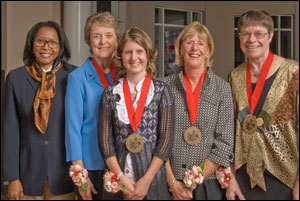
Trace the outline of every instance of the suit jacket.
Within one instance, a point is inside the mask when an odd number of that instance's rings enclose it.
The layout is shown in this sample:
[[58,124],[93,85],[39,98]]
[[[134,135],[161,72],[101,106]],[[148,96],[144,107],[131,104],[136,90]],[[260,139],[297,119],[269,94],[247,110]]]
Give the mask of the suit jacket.
[[18,68],[10,72],[7,77],[6,82],[4,102],[3,161],[3,173],[5,181],[11,181],[19,179],[23,186],[24,194],[34,196],[39,196],[43,194],[46,180],[48,178],[50,190],[53,195],[65,194],[73,191],[74,189],[72,181],[68,174],[68,170],[71,164],[66,162],[65,143],[65,110],[64,102],[67,83],[67,77],[69,72],[76,67],[66,64],[56,73],[56,94],[51,100],[51,110],[49,116],[48,126],[46,130],[45,134],[39,132],[34,123],[34,117],[33,104],[36,93],[41,83],[33,79],[24,66]]
[[[200,98],[198,105],[198,111],[197,118],[194,125],[199,128],[202,134],[201,141],[196,145],[192,146],[187,144],[184,140],[183,135],[184,131],[191,126],[186,100],[186,92],[183,75],[183,71],[171,75],[163,79],[166,83],[170,85],[173,94],[175,98],[175,109],[176,113],[174,139],[174,144],[170,161],[175,178],[179,180],[183,180],[185,172],[191,169],[193,165],[199,165],[204,160],[208,158],[221,166],[228,167],[233,158],[234,134],[234,114],[231,90],[229,83],[225,81],[213,73],[212,69],[208,67],[207,73],[204,79],[201,91]],[[216,179],[215,174],[212,174],[205,179]]]

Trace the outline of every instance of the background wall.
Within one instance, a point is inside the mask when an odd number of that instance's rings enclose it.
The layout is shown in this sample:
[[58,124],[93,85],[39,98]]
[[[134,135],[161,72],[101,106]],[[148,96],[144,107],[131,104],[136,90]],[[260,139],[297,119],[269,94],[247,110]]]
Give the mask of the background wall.
[[1,1],[2,13],[2,26],[2,40],[4,44],[2,43],[1,61],[2,67],[5,70],[6,74],[12,69],[23,65],[23,52],[27,33],[33,25],[40,21],[52,20],[60,24],[62,16],[61,11],[61,1]]
[[[294,59],[299,61],[299,1],[198,1],[114,1],[110,3],[118,10],[111,9],[113,14],[125,28],[123,30],[133,26],[137,26],[145,30],[154,42],[154,32],[155,6],[204,12],[204,22],[210,31],[214,39],[216,48],[214,55],[214,72],[226,80],[228,74],[234,67],[234,15],[242,13],[250,9],[264,9],[271,14],[291,14],[295,15],[294,30]],[[1,1],[2,13],[2,42],[1,63],[6,75],[10,70],[23,65],[22,54],[27,32],[37,22],[43,20],[53,20],[62,25],[69,39],[72,52],[72,56],[70,62],[75,65],[81,65],[90,54],[88,46],[84,43],[83,31],[86,18],[91,14],[96,12],[96,1],[70,1],[66,2],[56,1]]]

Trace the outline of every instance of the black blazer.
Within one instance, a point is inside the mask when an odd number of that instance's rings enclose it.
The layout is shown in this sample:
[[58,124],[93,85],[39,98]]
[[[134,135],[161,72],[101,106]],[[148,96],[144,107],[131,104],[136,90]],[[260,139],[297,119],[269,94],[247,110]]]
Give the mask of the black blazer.
[[10,181],[20,179],[23,186],[24,195],[39,196],[43,194],[46,180],[48,178],[50,190],[53,195],[57,195],[69,193],[75,189],[71,179],[68,174],[68,170],[71,164],[66,162],[65,139],[65,108],[64,104],[67,82],[68,73],[76,67],[66,63],[56,74],[56,94],[51,101],[51,109],[47,128],[45,134],[39,132],[35,126],[34,119],[33,104],[36,92],[40,85],[40,83],[33,79],[24,66],[18,68],[9,72],[6,81],[4,101],[3,158],[3,171],[4,181]]

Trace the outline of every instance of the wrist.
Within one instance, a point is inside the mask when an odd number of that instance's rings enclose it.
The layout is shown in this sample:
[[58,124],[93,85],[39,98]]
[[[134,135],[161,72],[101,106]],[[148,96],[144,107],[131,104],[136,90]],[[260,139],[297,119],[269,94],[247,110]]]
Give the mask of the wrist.
[[120,180],[120,178],[123,174],[122,170],[117,176],[117,180]]
[[178,182],[176,179],[173,179],[171,183],[170,181],[169,187],[169,191],[172,192],[172,190],[174,187]]

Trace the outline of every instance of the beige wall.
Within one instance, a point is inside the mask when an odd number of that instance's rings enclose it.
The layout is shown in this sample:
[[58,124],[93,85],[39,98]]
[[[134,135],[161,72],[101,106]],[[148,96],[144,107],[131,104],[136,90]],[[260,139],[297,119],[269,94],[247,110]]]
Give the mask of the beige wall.
[[[125,3],[125,10],[126,16],[125,20],[126,28],[137,26],[145,30],[154,42],[154,23],[155,15],[154,10],[155,6],[170,8],[198,11],[204,11],[204,20],[206,25],[209,29],[215,41],[216,50],[213,58],[214,62],[213,70],[217,74],[227,81],[227,75],[234,67],[234,15],[242,13],[250,9],[264,9],[273,14],[295,14],[294,56],[295,60],[299,61],[299,2],[293,1],[210,1],[144,1],[130,1]],[[2,69],[5,69],[6,73],[19,66],[23,65],[22,55],[27,32],[36,22],[44,20],[53,20],[61,24],[62,14],[61,2],[53,1],[2,1],[2,55]]]
[[196,11],[204,11],[204,22],[210,31],[214,39],[216,48],[213,59],[214,59],[214,64],[213,68],[215,73],[226,80],[229,73],[234,67],[234,18],[235,14],[240,14],[251,9],[263,9],[267,11],[271,14],[295,14],[294,57],[295,60],[299,61],[299,2],[291,1],[171,1],[173,2],[168,1],[162,2],[158,1],[146,2],[140,2],[126,2],[126,27],[137,26],[145,30],[154,42],[154,10],[155,6]]
[[6,71],[6,75],[10,70],[23,65],[23,52],[27,33],[33,25],[40,21],[52,20],[57,22],[57,23],[61,24],[61,2],[49,1],[1,1],[2,11],[2,41],[5,43],[2,43],[2,50],[1,54],[2,60],[2,68]]

